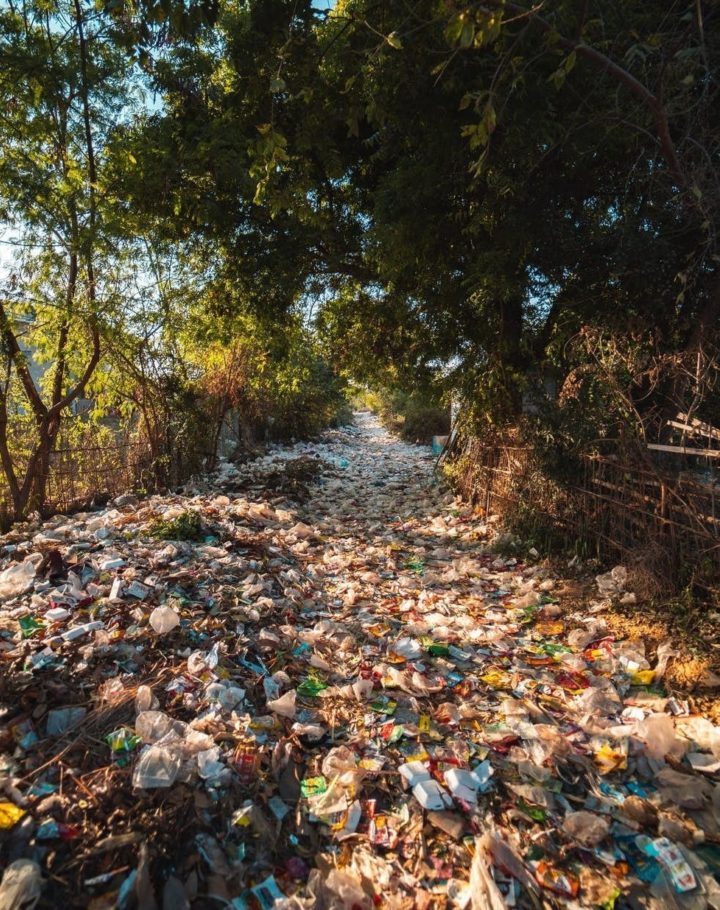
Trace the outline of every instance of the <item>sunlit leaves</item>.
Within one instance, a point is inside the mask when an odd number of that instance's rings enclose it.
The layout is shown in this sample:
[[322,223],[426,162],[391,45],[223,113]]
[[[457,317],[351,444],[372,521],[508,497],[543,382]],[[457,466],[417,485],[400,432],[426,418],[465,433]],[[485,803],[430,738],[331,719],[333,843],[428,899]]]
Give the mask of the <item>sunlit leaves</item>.
[[473,6],[469,6],[450,17],[445,28],[445,38],[450,45],[464,50],[471,48],[480,48],[497,40],[501,33],[503,22],[503,13],[502,8],[492,11]]
[[252,163],[249,170],[250,175],[256,182],[256,189],[253,202],[260,204],[265,198],[267,188],[274,175],[289,159],[287,148],[287,139],[277,130],[273,128],[272,124],[267,123],[257,126],[259,137],[250,146],[249,150]]

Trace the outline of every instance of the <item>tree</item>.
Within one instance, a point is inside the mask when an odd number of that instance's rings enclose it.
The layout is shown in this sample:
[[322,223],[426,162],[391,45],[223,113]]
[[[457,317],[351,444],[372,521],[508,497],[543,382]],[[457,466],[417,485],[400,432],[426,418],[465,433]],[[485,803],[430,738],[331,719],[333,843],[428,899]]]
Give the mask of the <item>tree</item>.
[[[714,9],[702,4],[556,2],[533,5],[344,0],[329,15],[318,13],[307,0],[253,0],[220,7],[216,29],[152,56],[146,71],[164,100],[162,110],[137,122],[123,140],[131,142],[139,167],[125,174],[121,195],[170,239],[200,254],[239,292],[217,303],[221,315],[246,306],[275,320],[303,300],[312,302],[324,330],[352,369],[385,371],[391,357],[398,381],[411,382],[415,370],[443,372],[496,421],[517,419],[524,389],[537,373],[553,371],[560,381],[574,368],[571,340],[586,328],[651,336],[648,346],[669,364],[716,340],[717,270],[717,126],[711,115],[718,91],[713,73],[718,56]],[[688,373],[685,365],[661,385],[637,384],[647,418],[661,425],[663,411],[681,396]]]
[[[51,455],[64,417],[82,396],[99,363],[107,290],[97,272],[108,247],[103,236],[104,211],[100,194],[98,157],[105,137],[121,106],[121,85],[126,63],[103,37],[103,18],[77,1],[49,5],[8,1],[0,13],[0,50],[4,63],[0,79],[0,95],[4,112],[0,125],[4,152],[0,165],[0,212],[20,255],[0,303],[0,333],[7,366],[4,394],[0,398],[0,454],[17,518],[43,506]],[[32,427],[32,443],[25,459],[14,448],[13,427],[19,421],[25,428]]]

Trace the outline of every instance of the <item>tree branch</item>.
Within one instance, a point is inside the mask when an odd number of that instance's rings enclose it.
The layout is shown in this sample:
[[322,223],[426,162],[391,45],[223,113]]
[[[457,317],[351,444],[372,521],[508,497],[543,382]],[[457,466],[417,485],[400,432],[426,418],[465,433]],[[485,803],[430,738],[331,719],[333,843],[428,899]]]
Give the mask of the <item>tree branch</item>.
[[56,403],[52,407],[50,412],[53,416],[57,416],[83,393],[87,384],[92,376],[101,358],[101,351],[100,334],[96,323],[91,326],[91,334],[93,349],[90,359],[81,378],[73,389]]
[[559,46],[582,57],[606,72],[623,85],[649,109],[654,118],[657,135],[665,160],[671,173],[682,190],[686,191],[690,190],[690,183],[684,171],[671,136],[666,109],[657,96],[627,70],[596,49],[582,42],[579,38],[575,40],[559,35],[553,25],[537,13],[513,3],[501,3],[501,0],[489,0],[489,5],[495,8],[503,6],[505,10],[514,13],[528,13],[531,19],[544,33],[553,33]]
[[27,363],[26,357],[19,345],[17,338],[3,304],[0,303],[0,334],[5,344],[8,355],[11,359],[23,387],[25,394],[38,420],[46,416],[48,410],[36,386]]

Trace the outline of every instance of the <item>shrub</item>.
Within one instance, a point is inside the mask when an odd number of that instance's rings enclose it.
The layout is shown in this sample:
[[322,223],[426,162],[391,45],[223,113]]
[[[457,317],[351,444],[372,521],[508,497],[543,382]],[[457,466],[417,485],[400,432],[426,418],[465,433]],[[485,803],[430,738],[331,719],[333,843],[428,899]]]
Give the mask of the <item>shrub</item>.
[[443,404],[441,397],[432,390],[407,392],[403,391],[379,390],[365,391],[359,399],[377,413],[385,426],[409,442],[429,444],[433,436],[448,434],[450,429],[450,415],[449,408]]

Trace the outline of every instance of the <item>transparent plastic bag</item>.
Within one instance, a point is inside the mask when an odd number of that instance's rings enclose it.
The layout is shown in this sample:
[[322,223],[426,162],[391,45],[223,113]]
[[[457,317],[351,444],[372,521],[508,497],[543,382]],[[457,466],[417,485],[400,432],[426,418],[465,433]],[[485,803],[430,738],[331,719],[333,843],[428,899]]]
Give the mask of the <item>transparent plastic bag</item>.
[[177,778],[181,768],[182,760],[178,750],[155,745],[147,748],[141,754],[133,772],[133,786],[141,789],[164,788],[172,786]]
[[22,562],[11,565],[0,573],[0,599],[7,599],[15,597],[21,594],[29,588],[33,582],[38,565],[42,562],[42,554],[32,554]]

